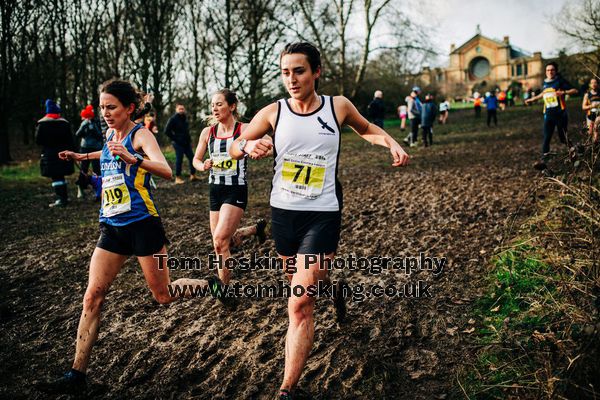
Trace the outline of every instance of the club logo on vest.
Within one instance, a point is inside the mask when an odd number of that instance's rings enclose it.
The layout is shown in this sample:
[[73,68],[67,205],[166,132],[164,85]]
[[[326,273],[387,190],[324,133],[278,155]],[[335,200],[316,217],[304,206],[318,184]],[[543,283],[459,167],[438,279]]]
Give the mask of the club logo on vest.
[[119,160],[119,162],[115,161],[108,161],[110,162],[105,162],[101,163],[101,171],[119,170],[120,169],[122,168],[122,164]]
[[319,132],[320,135],[335,135],[335,130],[328,125],[328,123],[322,120],[321,117],[317,117],[317,119],[320,125],[321,125],[321,129],[325,129],[329,131],[330,132]]

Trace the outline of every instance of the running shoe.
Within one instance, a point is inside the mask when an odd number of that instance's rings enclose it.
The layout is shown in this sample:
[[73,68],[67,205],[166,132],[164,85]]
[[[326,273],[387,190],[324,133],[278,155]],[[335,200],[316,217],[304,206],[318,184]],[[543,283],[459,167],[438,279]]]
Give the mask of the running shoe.
[[84,393],[87,387],[86,374],[76,370],[72,369],[61,377],[51,382],[43,382],[36,385],[37,389],[48,394],[80,394]]
[[289,390],[285,389],[280,389],[279,398],[279,400],[291,400],[293,399],[291,394]]
[[343,279],[339,279],[336,283],[333,296],[332,298],[334,306],[336,313],[336,318],[338,323],[341,323],[345,321],[347,311],[346,306],[346,301],[344,295],[344,288],[348,286],[346,281]]
[[237,305],[234,298],[227,295],[227,286],[219,278],[215,276],[210,276],[207,280],[210,292],[213,298],[215,298],[221,302],[224,306],[228,308],[235,309]]
[[258,239],[259,244],[261,244],[265,242],[266,241],[266,237],[265,230],[267,224],[265,220],[260,218],[257,222],[256,227],[256,235]]
[[51,208],[58,207],[66,207],[68,204],[68,200],[58,199],[54,202],[49,204],[50,209]]
[[542,160],[540,160],[535,163],[534,162],[533,168],[537,170],[542,171],[546,169],[547,167],[546,163]]

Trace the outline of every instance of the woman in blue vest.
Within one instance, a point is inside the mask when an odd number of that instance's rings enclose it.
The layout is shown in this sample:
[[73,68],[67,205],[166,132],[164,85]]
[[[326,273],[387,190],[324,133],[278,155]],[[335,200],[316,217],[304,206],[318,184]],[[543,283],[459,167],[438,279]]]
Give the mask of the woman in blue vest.
[[99,160],[102,174],[102,206],[100,210],[100,236],[90,262],[88,285],[83,300],[83,308],[77,332],[75,358],[71,370],[58,380],[40,386],[41,390],[51,393],[76,393],[86,389],[86,373],[93,346],[98,336],[102,304],[111,284],[128,258],[133,254],[137,257],[149,287],[155,300],[162,304],[170,303],[180,297],[171,296],[168,285],[206,285],[206,281],[181,279],[171,284],[166,261],[166,245],[168,241],[150,190],[151,173],[166,179],[171,179],[172,171],[160,149],[154,135],[140,124],[133,123],[131,119],[141,105],[142,97],[129,81],[109,80],[100,87],[100,107],[108,127],[106,141],[101,151],[82,153],[63,151],[59,155],[61,159],[81,161],[88,160]]
[[[237,110],[238,100],[236,94],[229,89],[225,88],[216,92],[212,98],[211,104],[212,118],[216,123],[202,130],[199,141],[193,161],[194,167],[200,171],[209,171],[210,225],[215,253],[222,261],[218,273],[220,284],[228,284],[230,280],[230,270],[224,266],[224,262],[231,257],[230,244],[239,245],[244,236],[257,235],[261,244],[265,239],[265,232],[266,222],[262,219],[255,225],[248,227],[237,229],[247,205],[248,189],[246,176],[247,170],[247,159],[235,160],[229,156],[229,149],[231,145],[242,133],[247,125],[238,121],[239,117]],[[204,158],[207,150],[210,156],[205,161]]]

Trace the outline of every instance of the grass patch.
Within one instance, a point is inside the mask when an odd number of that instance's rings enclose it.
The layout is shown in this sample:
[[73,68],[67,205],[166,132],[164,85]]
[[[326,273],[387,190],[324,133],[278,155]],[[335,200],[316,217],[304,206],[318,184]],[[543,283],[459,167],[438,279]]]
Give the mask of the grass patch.
[[535,388],[535,363],[518,351],[505,351],[515,345],[529,351],[537,351],[538,344],[533,332],[544,332],[549,321],[559,317],[556,309],[543,307],[538,305],[552,303],[558,294],[554,282],[557,278],[546,263],[541,260],[536,248],[526,244],[519,243],[495,257],[493,277],[488,294],[477,302],[473,312],[482,325],[478,331],[478,341],[484,350],[479,353],[471,371],[467,373],[463,386],[469,395],[478,398],[502,398],[506,395],[505,391],[508,386],[522,395]]
[[26,161],[13,165],[4,166],[0,167],[0,180],[15,181],[32,181],[36,180],[45,179],[45,178],[41,176],[39,164],[38,160],[34,161]]
[[515,398],[596,398],[600,384],[600,375],[597,371],[597,362],[600,352],[600,324],[598,320],[598,295],[600,291],[600,271],[598,264],[600,222],[599,213],[600,181],[595,173],[598,154],[585,153],[581,158],[583,164],[587,156],[591,160],[589,169],[575,168],[574,163],[561,173],[563,178],[543,178],[534,196],[538,199],[537,212],[522,224],[517,235],[519,239],[492,259],[492,269],[486,294],[473,306],[472,313],[479,327],[473,339],[477,350],[475,359],[459,373],[460,394],[469,398],[486,399]]

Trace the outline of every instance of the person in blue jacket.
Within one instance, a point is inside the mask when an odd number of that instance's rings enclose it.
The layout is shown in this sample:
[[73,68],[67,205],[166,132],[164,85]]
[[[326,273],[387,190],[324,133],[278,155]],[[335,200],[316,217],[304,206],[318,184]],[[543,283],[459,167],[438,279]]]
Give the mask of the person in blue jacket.
[[497,126],[497,118],[498,100],[496,96],[494,91],[490,92],[486,92],[486,96],[484,100],[484,104],[487,110],[487,126],[490,127],[491,125],[491,121],[493,118],[495,126]]
[[423,138],[423,143],[425,147],[433,144],[432,137],[432,127],[435,120],[436,119],[437,107],[435,103],[433,94],[427,94],[425,98],[425,102],[422,107],[421,122]]

